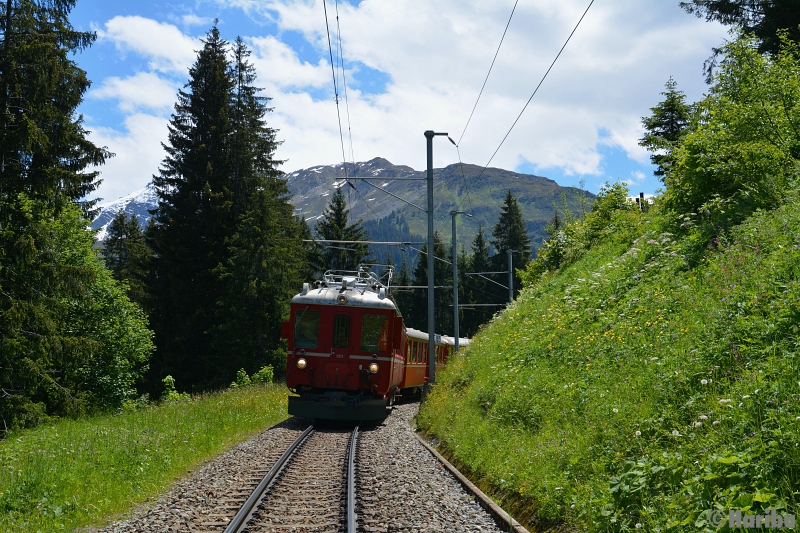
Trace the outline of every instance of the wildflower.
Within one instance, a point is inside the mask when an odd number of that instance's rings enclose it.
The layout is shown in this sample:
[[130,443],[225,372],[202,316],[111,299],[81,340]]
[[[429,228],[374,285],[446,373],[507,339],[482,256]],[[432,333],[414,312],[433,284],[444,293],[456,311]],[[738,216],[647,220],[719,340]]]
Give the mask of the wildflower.
[[743,398],[741,399],[746,399],[750,397],[750,395],[745,395],[741,397]]
[[706,379],[702,379],[701,382],[702,385],[706,385],[708,384],[708,380]]
[[673,436],[676,437],[680,436],[680,434],[678,430],[673,430],[672,433]]
[[[713,421],[712,425],[719,425],[721,421],[720,420],[717,420]],[[800,420],[800,417],[798,417],[799,418]]]
[[721,404],[727,404],[731,402],[731,400],[729,399],[720,399],[719,402]]
[[643,527],[641,523],[636,523],[635,526],[636,529],[641,529]]
[[754,394],[758,394],[760,391],[760,389],[756,389],[754,392]]
[[693,425],[695,427],[699,427],[703,425],[704,424],[700,421],[695,421]]
[[614,408],[612,409],[613,413],[618,413],[618,409],[616,408]]
[[[637,437],[641,436],[641,431],[637,430],[635,433],[636,438]],[[798,418],[800,418],[799,416]]]
[[705,415],[700,415],[698,418],[701,420],[706,420],[709,418]]

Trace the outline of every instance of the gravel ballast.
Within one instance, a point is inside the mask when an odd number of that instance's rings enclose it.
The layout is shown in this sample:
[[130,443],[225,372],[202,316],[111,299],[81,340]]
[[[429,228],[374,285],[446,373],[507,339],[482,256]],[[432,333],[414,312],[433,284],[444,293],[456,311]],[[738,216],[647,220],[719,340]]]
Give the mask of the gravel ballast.
[[[417,403],[395,406],[394,412],[379,426],[363,427],[359,439],[357,459],[357,510],[359,531],[380,533],[399,532],[419,533],[442,532],[501,532],[492,518],[445,468],[414,437],[410,423],[419,408]],[[141,506],[131,518],[110,525],[100,530],[104,533],[222,531],[237,509],[230,509],[236,486],[243,482],[250,483],[245,492],[252,490],[259,481],[253,472],[268,470],[280,454],[309,423],[304,420],[291,419],[262,432],[206,463],[153,502]]]

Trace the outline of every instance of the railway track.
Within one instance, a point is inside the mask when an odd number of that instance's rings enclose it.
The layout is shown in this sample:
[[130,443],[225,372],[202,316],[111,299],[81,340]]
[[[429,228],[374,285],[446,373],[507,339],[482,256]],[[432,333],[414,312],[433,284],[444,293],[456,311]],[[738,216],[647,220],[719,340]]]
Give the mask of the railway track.
[[227,525],[225,533],[246,533],[287,531],[300,532],[356,532],[355,493],[355,462],[358,432],[358,426],[349,435],[341,432],[318,430],[309,425],[286,450],[259,482]]

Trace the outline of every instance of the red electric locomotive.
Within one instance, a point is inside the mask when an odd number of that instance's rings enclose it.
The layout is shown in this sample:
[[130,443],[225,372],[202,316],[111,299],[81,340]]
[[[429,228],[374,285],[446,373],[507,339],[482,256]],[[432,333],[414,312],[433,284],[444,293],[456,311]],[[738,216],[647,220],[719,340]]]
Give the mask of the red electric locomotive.
[[[366,266],[359,266],[358,271],[329,271],[312,287],[306,283],[301,292],[291,300],[290,322],[283,323],[282,336],[288,339],[286,376],[288,388],[299,396],[289,396],[289,414],[307,418],[343,420],[382,420],[389,414],[395,396],[401,389],[420,390],[427,381],[428,337],[426,333],[404,327],[402,316],[393,301],[386,296],[393,270],[389,266],[384,282]],[[443,367],[450,353],[453,338],[437,336],[437,367]]]

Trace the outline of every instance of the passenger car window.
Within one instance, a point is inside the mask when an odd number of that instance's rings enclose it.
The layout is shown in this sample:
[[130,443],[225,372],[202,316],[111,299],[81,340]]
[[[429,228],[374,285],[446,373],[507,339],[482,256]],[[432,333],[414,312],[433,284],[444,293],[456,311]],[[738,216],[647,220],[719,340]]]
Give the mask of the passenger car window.
[[320,313],[317,311],[308,311],[302,310],[296,312],[295,319],[295,323],[294,344],[295,348],[315,348],[318,344],[320,320]]
[[371,352],[386,351],[388,344],[388,316],[372,314],[365,314],[362,319],[361,342],[361,350]]
[[333,330],[333,339],[332,346],[338,348],[345,348],[349,346],[350,321],[350,317],[346,315],[337,315],[334,317]]

